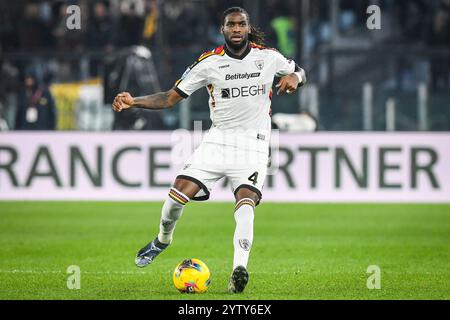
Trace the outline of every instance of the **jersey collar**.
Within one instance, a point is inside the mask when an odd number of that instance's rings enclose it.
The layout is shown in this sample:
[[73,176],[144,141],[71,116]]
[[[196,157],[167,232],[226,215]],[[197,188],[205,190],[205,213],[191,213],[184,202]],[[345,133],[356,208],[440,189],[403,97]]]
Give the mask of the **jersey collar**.
[[224,47],[225,53],[230,57],[235,59],[242,60],[250,53],[251,49],[251,46],[249,41],[247,44],[247,47],[241,56],[236,55],[229,51],[228,47],[227,47],[225,43]]

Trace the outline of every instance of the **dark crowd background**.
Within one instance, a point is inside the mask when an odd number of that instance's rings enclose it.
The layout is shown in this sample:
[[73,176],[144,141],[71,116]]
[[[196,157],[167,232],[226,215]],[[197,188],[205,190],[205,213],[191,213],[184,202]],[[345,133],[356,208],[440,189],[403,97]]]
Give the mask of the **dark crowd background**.
[[[245,7],[251,15],[251,22],[266,34],[266,45],[276,48],[289,58],[294,58],[307,71],[309,82],[307,87],[294,97],[277,97],[274,101],[274,113],[299,114],[306,112],[314,115],[321,130],[386,130],[385,110],[388,99],[396,100],[396,130],[418,130],[449,131],[450,125],[450,0],[292,0],[228,1],[208,0],[186,1],[182,0],[76,1],[63,1],[1,0],[0,5],[0,130],[37,129],[51,130],[57,128],[58,102],[51,96],[50,84],[78,82],[98,79],[104,90],[103,108],[109,112],[109,103],[117,90],[126,89],[135,94],[144,94],[171,87],[187,66],[204,51],[223,44],[223,38],[219,31],[221,14],[227,7],[237,5]],[[180,126],[184,111],[174,109],[164,113],[141,113],[131,116],[131,122],[121,122],[114,114],[109,129],[173,129]],[[205,91],[194,95],[189,103],[189,119],[208,121],[207,95]],[[369,125],[364,125],[362,101],[365,84],[371,85],[373,109]],[[366,25],[369,15],[366,10],[373,3],[381,8],[381,30],[369,30]],[[77,5],[81,10],[81,30],[71,30],[66,26],[69,5]],[[421,87],[425,88],[427,125],[421,128],[418,122],[418,95]],[[149,50],[151,57],[136,53],[136,46],[143,46]],[[146,118],[146,126],[136,126],[136,120],[140,117]],[[129,86],[123,87],[118,83],[125,78]],[[150,80],[145,78],[147,73],[154,75]],[[94,113],[89,117],[102,117]],[[134,55],[140,59],[130,59]]]

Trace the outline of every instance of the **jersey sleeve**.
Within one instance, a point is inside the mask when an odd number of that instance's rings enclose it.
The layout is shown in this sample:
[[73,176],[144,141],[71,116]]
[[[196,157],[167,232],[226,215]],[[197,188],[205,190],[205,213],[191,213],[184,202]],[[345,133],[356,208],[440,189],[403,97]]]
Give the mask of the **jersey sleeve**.
[[208,81],[207,74],[207,68],[206,70],[207,62],[202,62],[197,60],[196,62],[186,69],[186,70],[182,76],[175,84],[174,90],[184,98],[188,97],[197,90],[201,88],[206,86]]
[[274,51],[275,58],[276,62],[276,76],[279,77],[287,75],[296,72],[299,68],[294,61],[290,59],[286,59],[282,54],[276,51]]

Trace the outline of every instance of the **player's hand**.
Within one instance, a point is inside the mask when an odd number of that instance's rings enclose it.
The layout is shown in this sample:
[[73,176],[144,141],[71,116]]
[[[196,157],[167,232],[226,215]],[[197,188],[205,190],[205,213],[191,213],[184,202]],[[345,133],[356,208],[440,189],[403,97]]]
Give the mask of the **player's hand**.
[[289,94],[293,94],[297,89],[299,84],[299,80],[297,76],[295,74],[291,74],[289,75],[283,76],[279,82],[276,86],[277,89],[278,87],[277,95],[278,95],[285,92]]
[[134,102],[134,100],[132,96],[127,92],[122,92],[117,95],[114,100],[112,106],[113,110],[117,112],[131,108]]

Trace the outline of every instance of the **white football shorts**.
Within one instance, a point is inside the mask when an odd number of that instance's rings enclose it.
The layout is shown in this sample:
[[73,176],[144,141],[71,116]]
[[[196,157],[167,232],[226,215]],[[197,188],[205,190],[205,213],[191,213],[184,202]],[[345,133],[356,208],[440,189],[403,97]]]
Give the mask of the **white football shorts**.
[[270,154],[254,150],[249,150],[228,145],[203,142],[198,147],[189,159],[177,177],[192,181],[198,185],[201,189],[192,200],[200,201],[209,199],[210,193],[213,186],[218,180],[224,177],[228,178],[234,195],[242,187],[248,188],[258,194],[259,198],[262,199],[262,191],[268,168]]

